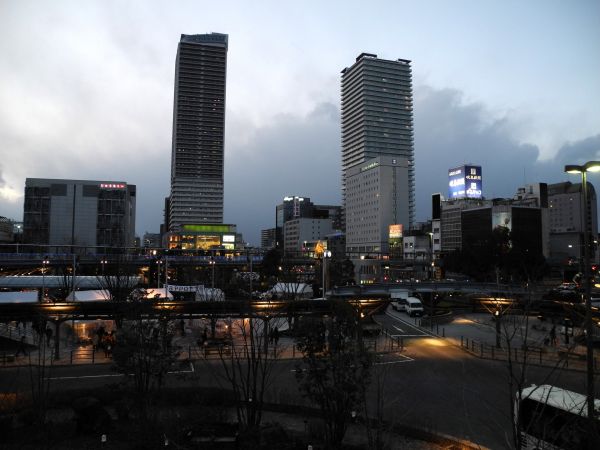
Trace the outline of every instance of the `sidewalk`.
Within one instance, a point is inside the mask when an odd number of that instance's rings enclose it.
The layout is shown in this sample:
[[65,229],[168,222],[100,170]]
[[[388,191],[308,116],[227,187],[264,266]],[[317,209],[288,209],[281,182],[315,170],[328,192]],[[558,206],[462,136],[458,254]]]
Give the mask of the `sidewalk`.
[[[551,322],[543,322],[536,318],[529,318],[528,322],[520,325],[511,338],[510,344],[513,360],[520,359],[525,355],[530,363],[539,365],[554,366],[561,364],[566,368],[576,370],[585,370],[585,361],[586,347],[576,343],[574,338],[578,333],[578,328],[569,333],[568,344],[561,326],[556,326],[557,346],[549,345],[549,333],[552,326]],[[505,324],[509,332],[513,331],[509,324],[505,322],[500,324],[500,340],[501,348],[497,348],[496,344],[497,334],[496,322],[491,314],[478,313],[456,315],[450,323],[433,327],[433,333],[437,332],[440,337],[444,337],[453,344],[478,357],[503,360],[508,358]],[[596,367],[600,367],[600,357],[596,356]],[[422,327],[423,329],[431,332],[431,327]]]

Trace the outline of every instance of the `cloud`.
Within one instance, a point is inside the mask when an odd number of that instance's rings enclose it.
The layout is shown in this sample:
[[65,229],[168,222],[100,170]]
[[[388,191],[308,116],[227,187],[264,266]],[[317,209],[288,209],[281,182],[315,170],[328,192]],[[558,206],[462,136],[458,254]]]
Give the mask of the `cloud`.
[[[22,215],[22,195],[25,177],[89,179],[123,181],[137,185],[137,232],[157,231],[162,220],[164,199],[169,193],[172,109],[172,59],[164,60],[152,49],[142,49],[134,63],[127,62],[126,48],[108,45],[95,48],[108,59],[120,62],[111,71],[92,58],[84,59],[78,65],[64,60],[75,72],[62,76],[61,63],[53,65],[44,80],[31,84],[32,75],[0,85],[0,140],[5,163],[0,169],[0,214],[19,219]],[[259,245],[260,229],[274,227],[275,207],[286,194],[307,196],[317,203],[339,204],[341,173],[340,122],[339,103],[327,100],[332,83],[311,94],[313,108],[285,109],[285,114],[272,112],[257,119],[245,106],[228,102],[226,121],[225,180],[225,221],[235,223],[248,241]],[[464,92],[452,89],[439,89],[424,84],[415,86],[415,147],[417,220],[430,218],[430,195],[436,192],[447,193],[447,169],[469,162],[483,166],[483,188],[485,197],[509,197],[522,185],[531,182],[556,182],[571,179],[562,172],[564,164],[600,159],[600,135],[565,143],[552,159],[541,160],[539,146],[519,139],[530,118],[508,112],[499,114],[482,103],[466,102]],[[98,73],[95,83],[86,79],[86,73]],[[115,36],[120,41],[127,37]]]
[[[320,103],[306,116],[288,114],[275,116],[267,126],[254,127],[233,111],[229,114],[227,128],[225,174],[225,221],[237,224],[245,239],[254,244],[260,244],[260,229],[275,227],[275,208],[287,194],[310,197],[313,202],[321,204],[340,204],[341,157],[340,152],[340,123],[338,107],[331,103]],[[244,134],[244,138],[236,139],[238,133]]]
[[540,149],[534,144],[521,142],[514,136],[522,118],[509,115],[495,116],[482,103],[465,103],[463,92],[450,89],[436,89],[426,86],[418,86],[415,91],[415,161],[417,220],[426,220],[431,216],[430,197],[432,193],[440,192],[447,197],[447,170],[466,163],[471,163],[482,166],[484,196],[488,198],[503,197],[512,197],[519,186],[530,183],[541,182],[554,183],[570,179],[563,172],[563,164],[582,162],[592,159],[600,159],[600,134],[563,145],[552,159],[540,159]]

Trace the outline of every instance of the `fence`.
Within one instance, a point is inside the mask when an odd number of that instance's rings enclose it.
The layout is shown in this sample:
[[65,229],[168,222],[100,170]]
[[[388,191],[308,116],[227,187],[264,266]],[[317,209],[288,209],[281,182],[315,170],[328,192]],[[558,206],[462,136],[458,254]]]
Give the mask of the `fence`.
[[[185,349],[185,353],[188,359],[192,360],[203,359],[217,359],[223,357],[242,357],[251,353],[251,346],[247,344],[233,345],[229,342],[225,343],[220,342],[218,343],[199,346],[195,344],[189,345]],[[379,352],[400,351],[404,350],[404,338],[389,335],[385,329],[382,338],[364,339],[365,348],[369,351],[376,353]],[[292,359],[303,357],[296,344],[290,343],[288,344],[280,344],[276,346],[270,346],[269,351],[269,357],[283,359],[283,358]]]
[[[496,360],[511,360],[517,363],[526,363],[547,366],[555,366],[562,365],[563,367],[578,370],[586,370],[586,355],[574,352],[571,348],[562,348],[558,349],[532,346],[524,346],[517,348],[498,347],[461,336],[460,347],[481,358]],[[599,366],[597,358],[594,358],[593,364],[596,371]]]

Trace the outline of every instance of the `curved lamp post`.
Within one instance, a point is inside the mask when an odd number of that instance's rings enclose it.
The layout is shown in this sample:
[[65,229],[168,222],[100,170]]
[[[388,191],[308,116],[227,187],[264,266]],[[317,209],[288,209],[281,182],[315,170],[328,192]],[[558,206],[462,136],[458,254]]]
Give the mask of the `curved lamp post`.
[[51,262],[47,259],[46,255],[42,261],[42,290],[41,301],[44,302],[46,296],[45,295],[45,274],[47,265]]
[[211,287],[213,290],[211,294],[213,297],[214,295],[214,288],[215,270],[215,266],[216,262],[214,259],[214,257],[210,257],[212,258],[209,261],[209,265],[210,265],[212,270],[211,281]]
[[322,296],[323,300],[325,300],[326,290],[326,259],[331,258],[332,254],[330,250],[324,250],[323,253],[323,259],[322,264],[323,268],[322,283]]
[[583,221],[584,243],[584,272],[585,294],[585,311],[586,352],[587,372],[586,380],[587,386],[587,414],[592,427],[595,421],[594,414],[594,365],[593,342],[593,326],[592,321],[591,298],[590,261],[589,241],[588,216],[588,207],[587,172],[600,172],[600,161],[590,161],[582,165],[565,165],[564,171],[568,173],[581,175],[583,200]]

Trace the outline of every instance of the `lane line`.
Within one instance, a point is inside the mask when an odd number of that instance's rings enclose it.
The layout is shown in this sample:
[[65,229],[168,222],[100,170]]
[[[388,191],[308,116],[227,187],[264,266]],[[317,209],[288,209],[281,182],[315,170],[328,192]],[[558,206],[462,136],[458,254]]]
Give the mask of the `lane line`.
[[413,362],[416,360],[412,359],[409,359],[405,360],[394,361],[386,362],[376,363],[373,365],[389,365],[401,363]]
[[[394,335],[390,335],[390,336],[395,338],[398,337],[426,337],[429,335],[423,334],[411,334],[413,335],[405,334],[396,334]],[[433,337],[438,337],[436,336],[435,336]]]
[[401,328],[397,326],[393,325],[392,325],[394,328],[402,333],[406,332]]
[[[69,376],[49,377],[45,377],[46,380],[59,380],[80,379],[94,378],[117,377],[121,377],[125,374],[101,374],[99,375],[91,375]],[[166,374],[173,374],[194,373],[195,371],[192,361],[189,361],[190,369],[188,370],[170,371]],[[129,374],[130,377],[134,374]]]
[[391,314],[386,309],[385,314],[391,318],[396,320],[417,330],[422,333],[424,334],[420,335],[410,335],[411,337],[420,336],[429,336],[434,338],[438,338],[440,337],[436,335],[418,327],[403,319],[397,316]]

